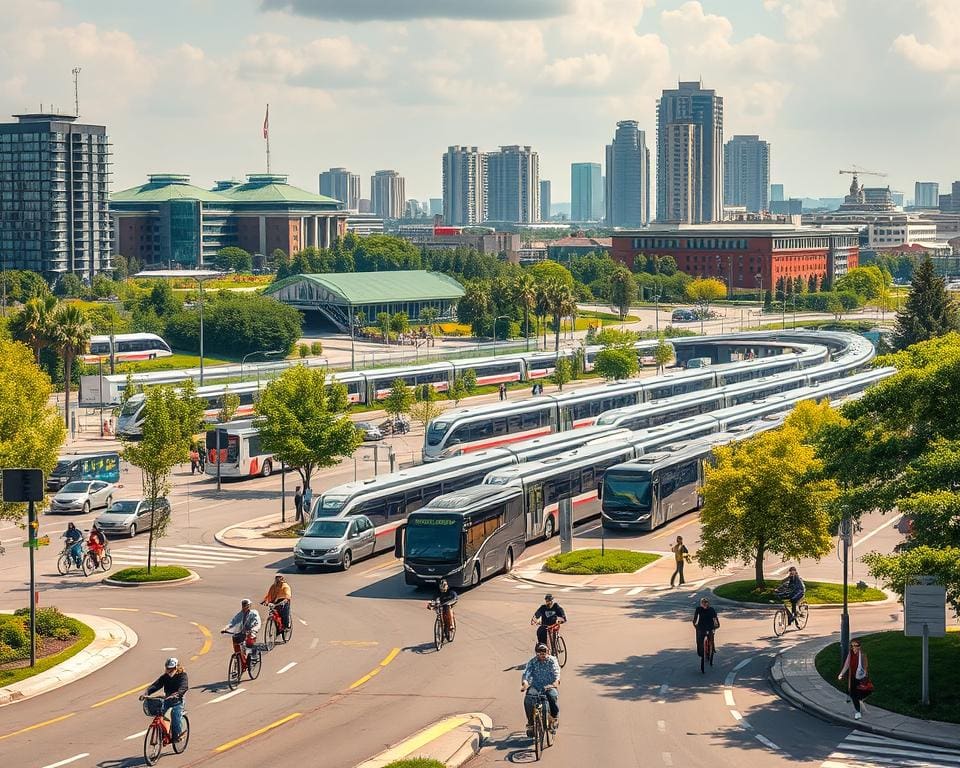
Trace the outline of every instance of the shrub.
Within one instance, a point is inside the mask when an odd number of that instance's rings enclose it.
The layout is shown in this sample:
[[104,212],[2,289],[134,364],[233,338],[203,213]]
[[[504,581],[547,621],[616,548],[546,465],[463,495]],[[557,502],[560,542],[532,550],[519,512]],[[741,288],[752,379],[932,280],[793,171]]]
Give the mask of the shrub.
[[471,393],[476,389],[478,384],[476,371],[471,368],[465,371],[463,375],[463,382],[467,392]]
[[298,354],[301,359],[305,359],[310,353],[310,348],[306,343],[302,343],[298,345]]
[[[54,636],[55,630],[59,628],[67,628],[72,634],[76,634],[76,628],[75,623],[71,619],[60,612],[58,608],[54,607],[39,608],[36,612],[36,620],[37,634],[43,636]],[[29,617],[29,608],[21,608],[14,612],[14,616],[25,617]]]
[[76,635],[76,632],[66,627],[57,627],[53,632],[53,637],[58,640],[66,640]]
[[319,341],[313,341],[310,345],[310,350],[312,355],[319,356],[323,354],[323,344]]
[[19,660],[22,658],[22,654],[19,650],[15,650],[1,641],[0,642],[0,664],[4,664],[10,662]]
[[16,620],[12,620],[5,623],[0,628],[0,643],[9,647],[15,650],[20,650],[29,647],[30,639],[29,634],[23,622]]

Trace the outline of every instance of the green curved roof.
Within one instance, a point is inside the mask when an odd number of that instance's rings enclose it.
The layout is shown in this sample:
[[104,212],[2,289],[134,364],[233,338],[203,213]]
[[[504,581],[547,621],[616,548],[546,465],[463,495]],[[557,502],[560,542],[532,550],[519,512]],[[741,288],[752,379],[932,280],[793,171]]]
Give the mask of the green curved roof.
[[230,199],[222,194],[189,184],[189,176],[178,174],[154,174],[148,177],[148,183],[110,194],[110,201],[114,203],[159,203],[166,202],[172,199],[187,199],[215,203],[229,203]]
[[222,190],[219,194],[238,202],[265,202],[316,203],[340,205],[340,201],[333,198],[312,193],[286,183],[288,176],[280,174],[249,174],[245,183],[241,183]]
[[184,174],[163,173],[150,175],[146,184],[113,193],[110,197],[111,203],[161,203],[176,199],[187,199],[210,203],[234,204],[239,203],[307,204],[338,208],[342,207],[342,203],[330,197],[315,194],[286,183],[288,176],[279,174],[248,174],[246,182],[224,187],[217,191],[201,188],[189,183],[189,176]]
[[460,283],[450,276],[441,273],[421,270],[315,274],[295,275],[272,284],[265,290],[265,294],[272,294],[293,283],[306,280],[321,286],[352,304],[359,304],[448,299],[456,299],[464,296],[464,290]]

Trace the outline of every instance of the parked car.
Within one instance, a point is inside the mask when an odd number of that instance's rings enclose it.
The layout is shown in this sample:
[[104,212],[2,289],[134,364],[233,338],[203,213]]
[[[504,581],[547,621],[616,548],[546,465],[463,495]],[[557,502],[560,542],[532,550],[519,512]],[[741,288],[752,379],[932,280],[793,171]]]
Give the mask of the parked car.
[[671,318],[672,322],[691,322],[698,318],[697,317],[693,310],[686,309],[675,309],[672,314]]
[[91,510],[109,507],[112,501],[115,488],[113,484],[97,480],[80,480],[69,482],[63,486],[51,501],[50,513],[79,513],[88,514]]
[[379,427],[370,422],[356,422],[354,427],[363,434],[364,441],[378,441],[383,439],[383,433]]
[[344,571],[348,570],[353,562],[374,554],[376,539],[373,523],[366,516],[359,515],[343,518],[317,518],[308,527],[294,548],[294,561],[298,570],[303,571],[309,566],[338,566]]
[[158,524],[169,518],[171,511],[170,503],[166,498],[162,497],[157,500],[157,513],[155,521],[151,513],[152,509],[149,499],[118,500],[96,519],[97,526],[107,535],[126,535],[132,538],[139,532],[149,530],[154,521]]

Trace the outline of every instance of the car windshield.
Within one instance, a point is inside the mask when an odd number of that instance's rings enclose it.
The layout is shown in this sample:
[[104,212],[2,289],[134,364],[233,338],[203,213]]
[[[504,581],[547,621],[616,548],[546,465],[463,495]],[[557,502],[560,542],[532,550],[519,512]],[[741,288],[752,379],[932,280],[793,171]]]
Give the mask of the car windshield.
[[115,501],[108,510],[109,513],[132,513],[136,511],[140,502],[136,500],[121,500],[119,501]]
[[358,422],[354,424],[356,428],[362,430],[367,430],[372,429],[372,424],[368,422]]
[[450,423],[442,421],[433,421],[428,427],[426,439],[427,444],[432,446],[437,445],[441,442],[443,437],[449,428]]
[[345,533],[350,521],[344,520],[315,520],[308,528],[303,535],[307,537],[324,538],[341,538]]
[[603,481],[602,508],[607,511],[616,510],[635,510],[648,511],[651,507],[651,482],[648,474],[632,473],[624,474],[612,473],[608,471],[605,475]]
[[90,482],[82,481],[75,481],[66,484],[61,490],[62,493],[83,493],[87,492],[91,484]]
[[406,558],[425,562],[458,562],[460,558],[461,538],[460,518],[436,517],[415,517],[408,522],[406,534]]

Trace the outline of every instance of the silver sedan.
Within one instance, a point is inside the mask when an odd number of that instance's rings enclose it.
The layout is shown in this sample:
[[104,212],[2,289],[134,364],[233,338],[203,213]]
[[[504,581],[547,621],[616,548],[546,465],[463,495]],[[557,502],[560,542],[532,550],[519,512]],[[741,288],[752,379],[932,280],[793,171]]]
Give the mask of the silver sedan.
[[116,487],[112,484],[96,480],[69,481],[51,500],[50,512],[57,513],[81,513],[86,514],[95,509],[110,507]]

